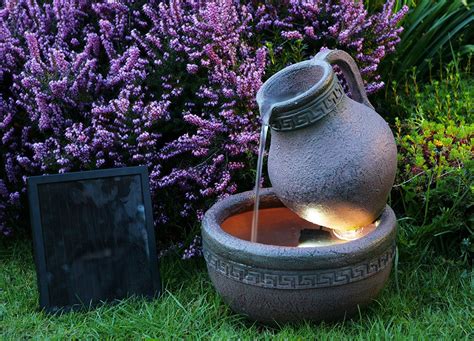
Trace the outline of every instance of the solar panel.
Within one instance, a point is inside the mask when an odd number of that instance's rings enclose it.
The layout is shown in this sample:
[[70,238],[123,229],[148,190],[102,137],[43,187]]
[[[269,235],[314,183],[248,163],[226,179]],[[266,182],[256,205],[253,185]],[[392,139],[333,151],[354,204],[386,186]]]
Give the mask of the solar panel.
[[160,291],[160,279],[156,252],[150,194],[148,184],[148,175],[145,167],[122,168],[52,175],[29,177],[28,184],[31,223],[33,231],[34,247],[40,297],[40,307],[50,312],[69,310],[93,306],[101,302],[120,299],[133,295],[149,297],[156,297]]

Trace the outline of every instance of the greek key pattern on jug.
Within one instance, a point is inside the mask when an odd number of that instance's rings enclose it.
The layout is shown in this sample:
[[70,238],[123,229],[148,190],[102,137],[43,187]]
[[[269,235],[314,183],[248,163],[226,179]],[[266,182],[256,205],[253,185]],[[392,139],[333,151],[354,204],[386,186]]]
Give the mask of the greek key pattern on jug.
[[305,289],[329,287],[347,284],[359,281],[374,275],[387,267],[392,261],[395,251],[395,245],[394,245],[377,258],[351,266],[328,270],[302,271],[294,270],[289,275],[289,271],[261,269],[252,267],[228,260],[223,259],[206,249],[204,249],[204,256],[208,267],[221,274],[227,277],[246,284],[267,288],[282,289]]
[[322,98],[319,97],[304,107],[293,113],[283,116],[272,118],[270,124],[273,129],[279,131],[292,130],[301,128],[310,125],[331,112],[337,107],[344,95],[344,91],[338,81],[336,80],[332,89],[326,93],[326,95]]

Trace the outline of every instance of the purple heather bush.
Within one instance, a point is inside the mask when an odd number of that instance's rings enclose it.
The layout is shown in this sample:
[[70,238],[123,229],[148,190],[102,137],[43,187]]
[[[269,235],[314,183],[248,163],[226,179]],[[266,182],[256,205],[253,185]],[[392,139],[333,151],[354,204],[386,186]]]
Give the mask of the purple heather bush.
[[5,0],[0,11],[0,146],[1,156],[0,183],[0,234],[10,234],[26,216],[26,178],[32,175],[135,165],[148,165],[156,226],[166,226],[167,239],[183,233],[177,228],[192,225],[214,200],[253,186],[251,170],[258,140],[259,117],[255,100],[255,93],[269,74],[269,69],[293,42],[306,42],[308,57],[323,48],[342,48],[350,52],[359,63],[369,92],[373,92],[383,86],[376,68],[384,56],[395,49],[401,29],[397,26],[407,9],[395,14],[392,10],[394,0],[389,0],[381,12],[369,16],[362,1],[339,0],[285,1],[247,1],[217,0],[204,1],[182,0],[167,1]]
[[370,15],[364,5],[363,1],[349,0],[281,0],[277,1],[269,1],[266,5],[257,3],[255,14],[255,27],[257,31],[271,32],[270,37],[278,34],[286,40],[304,40],[308,47],[308,58],[320,50],[330,48],[338,48],[349,52],[356,61],[366,84],[366,89],[369,94],[373,93],[382,88],[384,84],[377,70],[382,59],[388,54],[392,53],[400,40],[399,36],[403,29],[398,25],[409,9],[405,6],[397,13],[393,13],[395,1],[391,0],[387,1],[380,12]]

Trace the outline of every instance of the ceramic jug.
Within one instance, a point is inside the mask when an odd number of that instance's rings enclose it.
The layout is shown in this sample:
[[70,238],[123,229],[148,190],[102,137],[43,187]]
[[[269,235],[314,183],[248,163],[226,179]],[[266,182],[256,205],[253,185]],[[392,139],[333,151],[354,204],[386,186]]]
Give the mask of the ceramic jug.
[[[268,173],[275,193],[283,203],[301,217],[315,224],[343,231],[359,228],[375,222],[384,208],[395,177],[397,161],[397,150],[393,135],[388,125],[381,116],[377,114],[367,97],[360,73],[355,62],[346,52],[339,50],[327,50],[317,54],[313,59],[288,66],[274,75],[265,82],[257,94],[257,101],[264,120],[269,120],[271,139],[268,161]],[[340,68],[349,88],[351,98],[346,95],[332,68],[333,63]]]

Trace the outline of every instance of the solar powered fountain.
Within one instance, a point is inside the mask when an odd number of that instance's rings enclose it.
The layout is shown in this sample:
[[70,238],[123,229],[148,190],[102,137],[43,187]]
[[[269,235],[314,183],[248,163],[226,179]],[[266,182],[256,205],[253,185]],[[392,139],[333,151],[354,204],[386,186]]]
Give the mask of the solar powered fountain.
[[[338,50],[327,50],[316,55],[313,59],[288,66],[267,80],[257,94],[263,124],[260,145],[256,184],[256,190],[231,196],[217,203],[207,211],[203,221],[203,248],[209,274],[216,289],[232,309],[253,319],[264,322],[282,322],[306,320],[331,320],[350,315],[373,300],[383,287],[390,273],[395,249],[396,217],[386,202],[395,177],[397,153],[395,142],[388,125],[374,110],[367,98],[359,71],[353,59],[345,52]],[[271,128],[271,140],[268,163],[268,171],[272,187],[259,191],[267,127]],[[348,85],[351,97],[345,94],[332,68],[334,64],[340,68]]]

